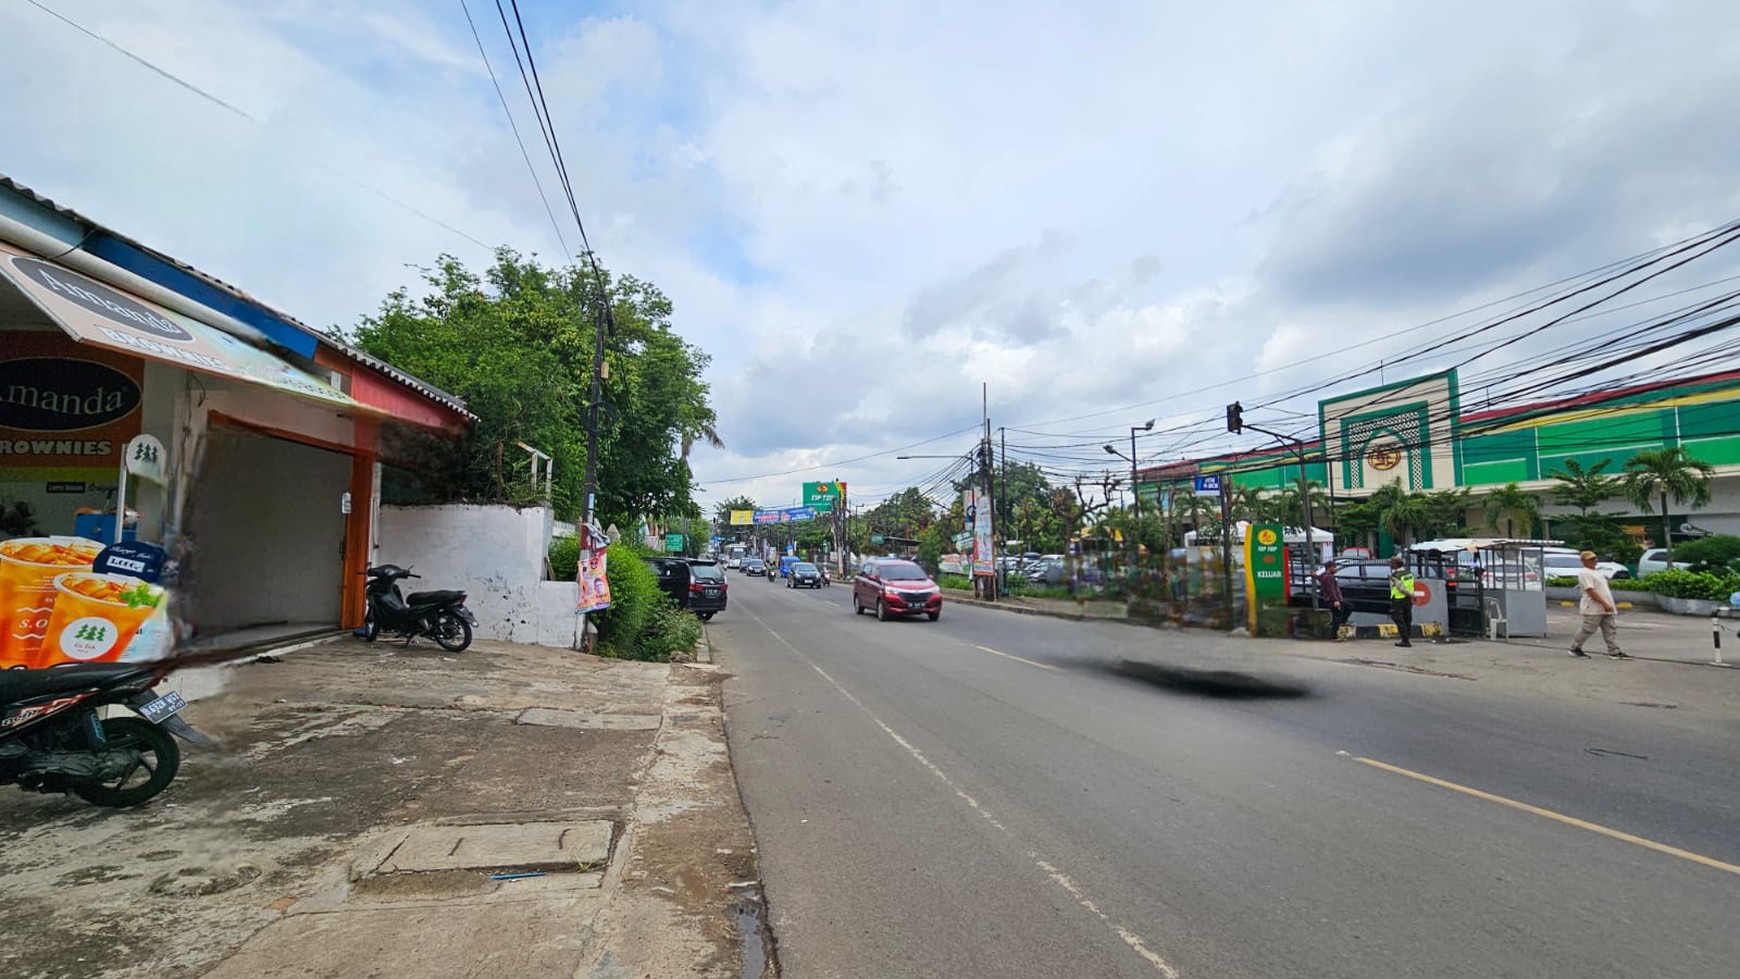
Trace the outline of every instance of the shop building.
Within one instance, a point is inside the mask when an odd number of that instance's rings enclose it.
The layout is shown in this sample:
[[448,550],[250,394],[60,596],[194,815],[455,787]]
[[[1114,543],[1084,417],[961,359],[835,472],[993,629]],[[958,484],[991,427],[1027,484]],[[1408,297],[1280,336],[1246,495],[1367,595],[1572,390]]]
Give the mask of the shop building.
[[457,434],[472,419],[462,401],[319,332],[234,288],[0,177],[0,511],[8,514],[3,537],[75,535],[113,542],[124,450],[135,436],[151,435],[163,446],[163,483],[128,481],[121,535],[164,545],[179,565],[178,612],[202,637],[247,631],[253,634],[360,626],[364,611],[361,571],[373,557],[384,434],[399,425]]
[[[1477,503],[1480,494],[1510,484],[1541,495],[1548,516],[1561,511],[1550,503],[1550,492],[1560,484],[1551,475],[1573,460],[1587,469],[1610,459],[1606,474],[1621,474],[1627,460],[1640,451],[1677,446],[1714,468],[1711,503],[1693,511],[1670,504],[1670,518],[1677,539],[1711,533],[1740,534],[1740,370],[1672,378],[1569,398],[1499,408],[1468,404],[1454,371],[1417,377],[1320,401],[1318,432],[1302,448],[1306,478],[1323,486],[1333,499],[1360,499],[1391,482],[1413,492],[1469,488]],[[1138,474],[1148,496],[1191,482],[1197,475],[1222,474],[1222,484],[1277,490],[1298,484],[1301,450],[1288,448],[1187,460],[1147,469]],[[1638,516],[1638,534],[1659,537],[1660,517]],[[1599,509],[1609,513],[1633,510],[1629,504],[1617,498]],[[1470,515],[1476,525],[1481,519],[1477,506]]]

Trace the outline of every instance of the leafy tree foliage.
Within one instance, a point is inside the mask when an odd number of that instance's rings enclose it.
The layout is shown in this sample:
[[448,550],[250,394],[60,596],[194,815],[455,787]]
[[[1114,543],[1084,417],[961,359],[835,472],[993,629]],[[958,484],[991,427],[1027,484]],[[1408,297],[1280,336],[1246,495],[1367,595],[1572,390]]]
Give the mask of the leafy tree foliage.
[[1707,504],[1711,496],[1710,484],[1715,467],[1689,455],[1682,446],[1674,446],[1663,449],[1641,451],[1628,460],[1625,466],[1625,494],[1629,501],[1643,510],[1652,510],[1659,499],[1663,535],[1660,543],[1666,550],[1670,569],[1672,558],[1671,524],[1668,513],[1669,500],[1696,508]]
[[607,337],[600,428],[598,515],[601,522],[630,526],[642,515],[699,516],[686,454],[697,439],[719,444],[703,371],[710,359],[671,329],[671,302],[653,285],[629,276],[597,278],[584,269],[551,269],[508,249],[499,249],[493,265],[481,275],[446,254],[424,272],[425,294],[397,290],[354,330],[354,339],[364,350],[463,398],[480,419],[456,441],[401,430],[392,449],[418,475],[424,498],[438,502],[483,501],[527,502],[532,495],[521,441],[551,454],[556,462],[553,504],[561,517],[572,518],[582,509],[587,415],[595,323],[593,312],[608,290],[615,330]]

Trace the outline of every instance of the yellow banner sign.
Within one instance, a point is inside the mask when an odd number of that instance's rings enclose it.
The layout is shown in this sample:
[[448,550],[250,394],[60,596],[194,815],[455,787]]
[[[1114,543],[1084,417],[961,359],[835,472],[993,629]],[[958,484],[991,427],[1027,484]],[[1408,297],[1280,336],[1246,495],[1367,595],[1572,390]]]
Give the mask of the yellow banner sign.
[[744,526],[753,525],[754,510],[732,510],[730,513],[730,525],[735,526]]

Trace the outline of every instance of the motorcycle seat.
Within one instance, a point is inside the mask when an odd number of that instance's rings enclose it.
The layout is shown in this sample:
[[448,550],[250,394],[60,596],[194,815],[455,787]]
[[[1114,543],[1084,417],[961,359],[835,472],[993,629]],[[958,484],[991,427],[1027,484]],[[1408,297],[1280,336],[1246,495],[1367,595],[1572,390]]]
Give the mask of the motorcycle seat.
[[431,591],[410,593],[406,601],[412,605],[446,604],[458,601],[465,597],[466,593],[458,590],[435,590]]
[[151,672],[138,664],[118,663],[98,663],[94,664],[78,664],[38,669],[15,669],[0,671],[0,702],[16,702],[49,695],[99,687],[132,674],[147,675]]

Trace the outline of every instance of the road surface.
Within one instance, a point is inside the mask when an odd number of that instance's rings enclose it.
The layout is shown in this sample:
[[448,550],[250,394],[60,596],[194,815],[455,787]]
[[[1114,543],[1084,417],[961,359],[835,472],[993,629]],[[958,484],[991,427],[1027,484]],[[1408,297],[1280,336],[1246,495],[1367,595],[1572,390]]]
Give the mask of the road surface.
[[1117,657],[1187,655],[1190,638],[1111,623],[1077,623],[950,604],[939,623],[853,616],[849,586],[798,592],[735,576],[729,609],[708,627],[716,658],[727,672],[727,723],[737,777],[758,838],[774,934],[786,979],[833,977],[1511,977],[1710,977],[1740,975],[1740,798],[1733,721],[1696,723],[1667,711],[1507,694],[1501,685],[1292,658],[1285,668],[1312,685],[1307,698],[1230,699],[1165,689],[1097,668]]

